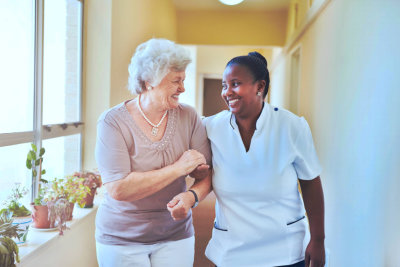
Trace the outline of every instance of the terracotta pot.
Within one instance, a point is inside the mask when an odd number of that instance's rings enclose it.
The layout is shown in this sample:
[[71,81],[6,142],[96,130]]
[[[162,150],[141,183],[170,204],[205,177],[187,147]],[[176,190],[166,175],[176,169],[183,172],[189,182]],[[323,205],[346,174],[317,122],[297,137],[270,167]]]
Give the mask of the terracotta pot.
[[94,199],[96,192],[97,188],[91,188],[91,192],[86,196],[84,200],[85,200],[85,204],[84,208],[92,208],[93,206]]
[[48,208],[45,204],[45,206],[41,206],[35,205],[32,203],[31,202],[32,211],[33,227],[40,229],[43,229],[50,228],[50,221],[48,218]]
[[71,221],[73,218],[73,211],[75,203],[69,203],[70,205],[70,213],[68,217],[67,221]]

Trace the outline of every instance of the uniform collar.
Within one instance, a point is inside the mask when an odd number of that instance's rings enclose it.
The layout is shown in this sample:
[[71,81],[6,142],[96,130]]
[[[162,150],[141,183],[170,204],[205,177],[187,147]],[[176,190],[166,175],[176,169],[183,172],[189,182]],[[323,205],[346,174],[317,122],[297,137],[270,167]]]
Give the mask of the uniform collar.
[[[261,113],[256,123],[256,133],[259,129],[260,131],[266,123],[266,120],[268,116],[270,107],[268,103],[266,102],[264,102]],[[236,122],[235,116],[230,112],[230,125],[233,130],[238,131],[238,126]]]

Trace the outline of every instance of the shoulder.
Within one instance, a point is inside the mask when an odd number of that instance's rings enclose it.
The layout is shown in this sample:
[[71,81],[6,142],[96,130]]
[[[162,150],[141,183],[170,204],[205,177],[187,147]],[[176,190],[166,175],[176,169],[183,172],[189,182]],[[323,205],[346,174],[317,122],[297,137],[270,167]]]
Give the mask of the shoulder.
[[178,108],[178,109],[182,114],[191,116],[196,115],[197,117],[197,113],[195,109],[195,108],[187,104],[181,103],[179,103]]
[[179,121],[182,122],[184,122],[195,125],[197,121],[200,121],[200,118],[196,110],[191,106],[187,104],[183,104],[181,102],[175,110]]
[[107,124],[114,126],[117,126],[119,121],[121,121],[123,116],[124,116],[124,102],[104,111],[99,117],[97,123],[100,124],[104,123]]
[[211,116],[207,117],[203,119],[203,123],[206,125],[207,129],[211,129],[214,128],[219,125],[223,125],[220,123],[226,120],[229,120],[231,116],[231,114],[228,110],[224,110],[220,112]]
[[292,140],[296,140],[298,136],[302,133],[308,128],[308,124],[305,118],[297,115],[285,109],[278,107],[271,106],[269,106],[271,114],[271,120],[274,126],[273,128],[277,129],[282,135],[282,136],[286,136]]
[[290,111],[283,108],[273,106],[268,104],[268,107],[270,110],[271,117],[275,122],[283,127],[297,128],[300,127],[305,119],[295,114]]

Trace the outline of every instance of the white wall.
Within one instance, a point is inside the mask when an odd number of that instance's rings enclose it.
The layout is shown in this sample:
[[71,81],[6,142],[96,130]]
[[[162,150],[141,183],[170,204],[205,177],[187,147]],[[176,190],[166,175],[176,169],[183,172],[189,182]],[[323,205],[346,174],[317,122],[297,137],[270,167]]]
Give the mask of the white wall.
[[[326,243],[331,253],[331,267],[341,266],[400,266],[400,232],[397,228],[400,221],[400,161],[398,156],[400,147],[400,78],[398,67],[400,60],[400,2],[395,0],[333,0],[299,40],[302,49],[300,96],[300,114],[305,116],[310,124],[320,159],[324,169],[321,177],[325,191],[326,217]],[[288,108],[288,76],[289,57],[287,54],[273,70],[272,81],[271,104]]]
[[[20,247],[21,261],[17,266],[21,267],[93,267],[98,266],[96,256],[95,237],[95,218],[97,210],[97,205],[91,209],[83,209],[76,207],[74,209],[74,220],[68,224],[70,229],[65,230],[63,236],[59,236],[57,231],[45,232],[41,232],[30,228],[27,239],[27,245]],[[94,201],[98,203],[98,195]],[[28,254],[32,249],[33,251]]]

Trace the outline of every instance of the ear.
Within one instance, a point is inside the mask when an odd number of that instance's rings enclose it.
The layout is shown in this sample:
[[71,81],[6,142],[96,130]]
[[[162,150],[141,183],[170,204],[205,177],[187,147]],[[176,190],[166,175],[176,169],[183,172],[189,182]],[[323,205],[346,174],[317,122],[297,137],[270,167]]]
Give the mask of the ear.
[[263,93],[263,92],[265,89],[266,84],[265,80],[260,80],[259,82],[258,80],[257,91],[258,91],[262,93]]
[[153,87],[150,83],[146,82],[144,82],[144,89],[148,91],[150,91]]

